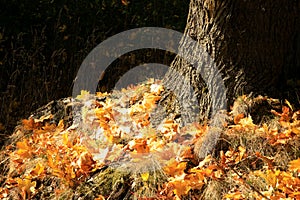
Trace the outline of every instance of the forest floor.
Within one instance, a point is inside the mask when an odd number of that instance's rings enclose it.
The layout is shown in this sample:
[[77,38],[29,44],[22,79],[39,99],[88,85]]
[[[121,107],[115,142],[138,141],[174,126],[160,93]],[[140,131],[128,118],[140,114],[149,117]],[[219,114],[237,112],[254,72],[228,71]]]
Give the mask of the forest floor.
[[[152,80],[111,93],[98,93],[94,95],[84,91],[71,103],[77,107],[78,113],[73,115],[73,124],[65,123],[65,119],[55,121],[51,114],[25,119],[16,127],[14,132],[1,152],[0,175],[0,199],[7,199],[168,199],[300,199],[300,111],[296,111],[288,101],[281,105],[278,100],[260,96],[251,98],[247,96],[242,96],[237,99],[231,111],[227,113],[227,120],[213,154],[199,161],[193,149],[205,135],[210,125],[206,124],[192,123],[182,127],[172,119],[165,119],[159,126],[154,128],[151,123],[151,113],[156,106],[163,88],[159,81]],[[248,112],[237,112],[242,105],[252,110]]]

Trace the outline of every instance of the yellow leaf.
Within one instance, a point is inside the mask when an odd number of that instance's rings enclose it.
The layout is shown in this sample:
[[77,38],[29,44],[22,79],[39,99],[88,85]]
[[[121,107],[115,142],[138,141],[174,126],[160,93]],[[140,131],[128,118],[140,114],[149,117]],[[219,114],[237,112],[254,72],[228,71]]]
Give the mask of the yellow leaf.
[[149,172],[145,172],[147,173],[142,173],[141,176],[143,181],[147,181],[149,177]]
[[296,134],[296,135],[300,135],[300,127],[294,127],[293,129],[292,127],[292,132]]
[[44,167],[45,168],[40,162],[38,163],[37,163],[36,167],[29,173],[32,175],[40,176],[44,171]]
[[236,192],[227,194],[225,194],[224,198],[227,199],[231,199],[235,200],[244,199],[244,195],[239,191]]
[[31,180],[29,176],[22,179],[20,178],[18,178],[16,180],[18,184],[18,188],[22,191],[22,197],[25,199],[29,199],[30,195],[35,192],[36,183],[35,181],[31,182]]
[[56,166],[54,162],[53,155],[49,149],[47,152],[48,156],[47,154],[48,160],[48,164],[50,168],[55,168]]
[[200,168],[204,167],[205,164],[210,162],[212,159],[211,155],[209,155],[205,157],[205,159],[200,162],[199,163],[198,167]]
[[0,188],[0,198],[5,200],[8,199],[9,194],[9,190],[6,188]]
[[234,117],[234,123],[237,124],[241,121],[240,120],[244,118],[245,117],[243,113],[242,113],[240,114],[239,114],[235,116]]
[[183,182],[177,182],[173,184],[175,185],[174,194],[175,194],[180,197],[183,195],[189,194],[187,193],[189,192],[191,188],[187,183],[188,182],[181,181]]
[[16,146],[20,149],[29,150],[30,148],[28,144],[28,140],[26,139],[25,139],[21,142],[17,142]]
[[254,122],[253,121],[251,116],[249,115],[248,117],[240,119],[239,121],[239,125],[240,124],[245,127],[252,127],[256,125],[252,123]]
[[65,132],[62,136],[63,140],[63,144],[67,146],[69,146],[70,145],[68,137],[68,132]]
[[293,107],[288,100],[285,99],[285,102],[292,111],[293,111]]
[[299,159],[291,161],[289,164],[289,170],[293,170],[291,171],[296,170],[299,172],[300,172],[300,157]]
[[179,176],[185,173],[184,171],[186,168],[186,164],[188,163],[184,162],[180,162],[176,161],[173,157],[169,162],[167,166],[164,167],[164,171],[169,175],[173,177],[178,176]]
[[238,147],[239,153],[239,160],[237,161],[241,161],[243,159],[246,152],[246,148],[245,148],[241,146]]
[[265,173],[261,171],[255,171],[255,175],[256,174],[261,177],[265,179],[267,182],[269,184],[274,188],[278,187],[277,186],[278,181],[278,177],[282,172],[279,170],[267,170]]
[[69,166],[70,167],[66,167],[65,171],[66,169],[66,174],[70,175],[68,176],[71,177],[71,179],[73,179],[77,176],[76,175],[74,171],[73,167]]
[[32,153],[31,151],[31,147],[29,146],[28,141],[29,140],[25,139],[21,142],[17,142],[16,147],[17,145],[18,150],[16,151],[16,155],[17,153],[20,157],[25,158],[30,158]]
[[89,91],[83,90],[81,90],[81,94],[76,97],[76,99],[82,100],[87,99],[88,95],[90,94]]
[[145,105],[145,108],[151,109],[161,97],[150,93],[146,93],[144,94],[144,98],[142,104],[144,107]]

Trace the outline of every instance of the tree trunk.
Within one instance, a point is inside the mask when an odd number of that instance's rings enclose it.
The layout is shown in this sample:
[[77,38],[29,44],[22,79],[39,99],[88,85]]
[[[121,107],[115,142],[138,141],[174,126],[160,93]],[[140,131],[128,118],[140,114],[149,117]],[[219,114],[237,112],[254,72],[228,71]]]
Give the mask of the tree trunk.
[[[226,94],[228,102],[228,106],[233,103],[234,98],[240,95],[252,93],[270,96],[280,98],[283,93],[288,80],[293,79],[298,80],[300,77],[299,70],[300,44],[299,24],[300,1],[280,0],[273,0],[233,1],[227,0],[223,1],[219,0],[192,0],[190,4],[190,9],[185,34],[191,37],[198,42],[205,51],[208,52],[222,76],[227,90]],[[211,111],[209,106],[210,102],[210,97],[207,91],[207,86],[200,73],[181,57],[176,57],[172,64],[168,73],[165,77],[164,82],[169,91],[179,91],[182,97],[186,91],[182,89],[183,82],[189,82],[199,102],[200,108],[201,118],[207,118]],[[192,46],[188,41],[183,38],[180,49],[186,57],[192,56],[189,53],[195,51],[196,46]],[[179,77],[174,77],[174,71],[181,74]],[[198,60],[198,65],[201,65],[202,60]],[[186,79],[182,80],[181,75]],[[173,109],[176,110],[175,105]]]
[[[240,95],[251,93],[271,96],[279,99],[284,93],[288,80],[300,80],[299,68],[300,46],[299,22],[300,4],[298,0],[240,0],[236,1],[228,0],[191,0],[185,34],[191,37],[200,44],[204,51],[208,52],[222,76],[226,89],[227,109],[233,102],[234,98]],[[195,104],[195,98],[198,100],[197,104],[200,114],[200,121],[204,121],[209,118],[212,111],[212,105],[211,91],[207,90],[207,85],[212,83],[214,88],[219,86],[217,81],[210,83],[206,83],[203,78],[203,70],[202,72],[193,67],[181,57],[176,57],[171,66],[169,71],[165,77],[164,84],[168,90],[162,103],[168,107],[168,112],[180,114],[182,124],[195,121],[195,110],[189,106]],[[192,56],[190,52],[197,52],[195,45],[193,46],[183,37],[180,48],[185,58]],[[199,66],[203,60],[198,60],[196,64]],[[188,87],[192,87],[193,95],[190,91]],[[171,100],[174,96],[175,92],[176,101]]]

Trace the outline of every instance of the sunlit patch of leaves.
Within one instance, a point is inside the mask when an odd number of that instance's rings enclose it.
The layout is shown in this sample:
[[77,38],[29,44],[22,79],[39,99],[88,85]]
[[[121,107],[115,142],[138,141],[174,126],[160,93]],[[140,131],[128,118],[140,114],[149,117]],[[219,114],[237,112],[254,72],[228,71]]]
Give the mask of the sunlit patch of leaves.
[[[58,124],[49,124],[48,119],[52,116],[43,116],[38,119],[31,118],[23,120],[21,125],[17,127],[11,139],[11,143],[2,151],[3,159],[3,177],[1,177],[0,199],[61,199],[84,198],[101,200],[121,198],[130,199],[262,199],[300,199],[300,152],[299,148],[300,122],[300,111],[293,111],[292,107],[288,102],[282,106],[282,111],[272,110],[273,117],[272,121],[259,124],[254,123],[251,116],[244,113],[228,113],[228,120],[220,140],[224,140],[229,145],[202,160],[197,160],[194,154],[194,146],[207,132],[208,124],[193,123],[181,128],[173,119],[165,119],[157,128],[153,128],[151,124],[150,113],[156,106],[163,88],[159,81],[149,80],[148,82],[110,93],[98,93],[94,96],[83,90],[74,102],[82,104],[80,119],[76,121],[69,127],[65,127],[62,119]],[[256,97],[260,100],[267,97]]]

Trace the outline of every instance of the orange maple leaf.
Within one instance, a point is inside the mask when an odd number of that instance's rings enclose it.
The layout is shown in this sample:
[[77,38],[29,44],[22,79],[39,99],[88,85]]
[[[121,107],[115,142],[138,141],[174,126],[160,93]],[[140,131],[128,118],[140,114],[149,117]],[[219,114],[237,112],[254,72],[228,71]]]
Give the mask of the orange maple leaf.
[[44,172],[45,167],[39,162],[35,165],[37,166],[32,170],[31,170],[30,174],[34,176],[39,176],[43,174]]
[[17,184],[18,182],[18,187],[21,191],[22,198],[25,199],[30,199],[30,196],[36,192],[36,188],[35,190],[36,185],[36,181],[31,181],[31,177],[27,176],[29,177],[22,178],[24,179],[18,178],[16,178]]
[[30,158],[32,155],[32,150],[29,143],[27,139],[23,139],[23,141],[19,142],[17,142],[16,147],[17,145],[18,150],[17,148],[16,154],[20,156],[22,158]]
[[179,176],[185,173],[184,171],[186,168],[186,164],[188,163],[184,162],[180,162],[176,161],[173,157],[164,168],[165,173],[166,173],[171,176],[173,177],[178,176]]
[[240,120],[244,118],[246,116],[242,113],[237,115],[234,117],[234,123],[237,124],[241,121]]
[[93,156],[88,152],[84,152],[79,155],[79,159],[77,160],[77,164],[83,172],[89,172],[93,167],[96,162],[93,160]]
[[299,159],[291,161],[289,164],[289,170],[293,171],[294,170],[298,170],[296,171],[300,172],[300,157]]
[[148,145],[147,144],[147,140],[146,140],[142,138],[134,140],[133,140],[128,143],[128,149],[133,150],[134,150],[138,153],[149,153],[150,149]]
[[41,123],[35,123],[33,118],[29,118],[31,119],[26,119],[22,120],[22,123],[25,130],[32,130],[37,128],[40,124]]

